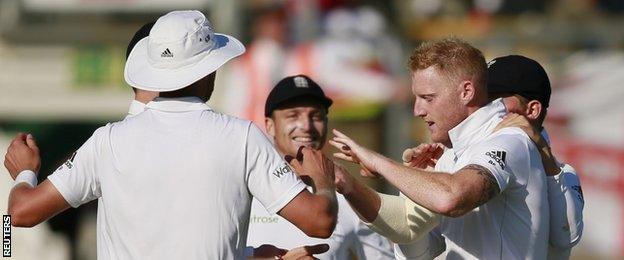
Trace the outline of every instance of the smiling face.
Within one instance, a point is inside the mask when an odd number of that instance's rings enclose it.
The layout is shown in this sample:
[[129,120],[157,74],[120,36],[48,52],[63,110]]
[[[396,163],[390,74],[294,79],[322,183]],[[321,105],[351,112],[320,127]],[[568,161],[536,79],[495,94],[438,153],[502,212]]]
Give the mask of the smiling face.
[[318,100],[305,97],[300,97],[285,102],[273,111],[271,117],[266,118],[267,133],[274,138],[275,144],[279,152],[285,155],[295,156],[299,147],[304,146],[317,150],[321,149],[325,143],[327,136],[327,115],[325,107]]
[[412,90],[415,97],[414,110],[414,116],[420,117],[427,123],[432,141],[441,143],[448,147],[452,147],[448,133],[448,131],[457,125],[467,117],[469,113],[462,98],[462,86],[458,83],[456,87],[449,78],[444,76],[438,69],[433,66],[425,69],[414,71],[412,75]]

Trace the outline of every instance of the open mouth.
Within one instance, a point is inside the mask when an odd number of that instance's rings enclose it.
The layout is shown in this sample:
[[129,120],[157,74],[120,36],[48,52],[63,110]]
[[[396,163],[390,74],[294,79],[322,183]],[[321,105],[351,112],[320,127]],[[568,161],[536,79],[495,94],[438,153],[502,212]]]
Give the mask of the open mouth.
[[430,131],[433,129],[433,125],[436,123],[430,121],[426,121],[427,124]]

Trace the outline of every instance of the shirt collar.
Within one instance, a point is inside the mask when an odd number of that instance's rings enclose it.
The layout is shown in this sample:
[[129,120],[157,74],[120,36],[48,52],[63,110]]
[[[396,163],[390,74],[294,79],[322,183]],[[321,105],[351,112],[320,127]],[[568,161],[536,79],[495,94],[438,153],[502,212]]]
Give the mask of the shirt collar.
[[136,100],[132,100],[128,111],[128,116],[134,116],[144,111],[146,107],[146,104]]
[[502,100],[499,98],[482,107],[470,115],[459,124],[453,128],[448,133],[453,147],[452,147],[456,157],[458,157],[471,145],[480,141],[488,135],[490,134],[506,113],[506,109]]
[[545,128],[543,128],[541,132],[542,137],[543,137],[549,146],[550,146],[551,142],[550,138]]
[[204,101],[197,97],[166,98],[158,97],[146,105],[146,108],[151,109],[162,111],[171,112],[183,112],[205,110],[213,110],[204,103]]

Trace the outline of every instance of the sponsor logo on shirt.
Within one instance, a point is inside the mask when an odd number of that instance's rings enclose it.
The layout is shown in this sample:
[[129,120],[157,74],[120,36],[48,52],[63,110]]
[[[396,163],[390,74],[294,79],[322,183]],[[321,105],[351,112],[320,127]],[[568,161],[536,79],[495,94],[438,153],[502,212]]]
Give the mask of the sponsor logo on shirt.
[[58,171],[62,170],[64,166],[71,170],[72,169],[74,164],[73,163],[77,153],[77,151],[75,151],[67,161],[59,166],[59,167],[55,170]]
[[292,173],[292,169],[290,167],[287,163],[284,163],[284,165],[275,170],[272,174],[279,178],[281,178],[284,174],[291,173]]
[[486,155],[493,159],[489,161],[489,163],[495,166],[498,165],[502,168],[500,169],[504,169],[506,164],[505,160],[506,158],[506,152],[504,151],[489,151],[491,152],[486,152]]
[[581,202],[584,203],[584,198],[581,186],[579,185],[574,185],[570,187],[577,192],[577,195]]
[[277,223],[279,220],[280,219],[276,216],[271,217],[269,216],[260,216],[253,214],[250,218],[250,223],[268,224],[273,223]]
[[74,152],[70,158],[65,162],[65,166],[69,168],[67,169],[72,169],[74,164],[73,163],[74,160],[76,156],[77,152]]

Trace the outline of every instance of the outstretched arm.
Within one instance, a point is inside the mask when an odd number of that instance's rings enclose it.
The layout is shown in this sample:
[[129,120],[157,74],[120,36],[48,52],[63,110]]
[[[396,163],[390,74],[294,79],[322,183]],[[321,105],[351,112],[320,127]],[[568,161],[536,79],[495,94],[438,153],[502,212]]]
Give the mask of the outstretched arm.
[[342,152],[334,154],[335,157],[348,161],[358,163],[370,171],[381,175],[413,201],[436,213],[452,217],[458,217],[485,203],[500,192],[499,185],[490,171],[486,168],[476,164],[468,165],[453,174],[438,172],[433,172],[410,168],[395,162],[377,153],[364,148],[345,135],[334,129],[335,137],[329,142]]

